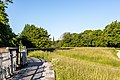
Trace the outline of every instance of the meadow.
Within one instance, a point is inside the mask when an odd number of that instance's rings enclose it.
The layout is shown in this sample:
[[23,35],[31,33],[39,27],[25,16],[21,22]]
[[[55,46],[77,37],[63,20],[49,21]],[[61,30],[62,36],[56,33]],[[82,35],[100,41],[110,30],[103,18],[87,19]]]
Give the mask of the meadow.
[[110,48],[90,47],[82,47],[80,48],[71,48],[67,50],[56,50],[53,52],[48,52],[38,51],[30,52],[28,56],[31,57],[33,57],[42,58],[52,62],[54,66],[54,68],[56,75],[56,80],[120,80],[120,59],[117,58],[116,54],[117,52],[115,48]]

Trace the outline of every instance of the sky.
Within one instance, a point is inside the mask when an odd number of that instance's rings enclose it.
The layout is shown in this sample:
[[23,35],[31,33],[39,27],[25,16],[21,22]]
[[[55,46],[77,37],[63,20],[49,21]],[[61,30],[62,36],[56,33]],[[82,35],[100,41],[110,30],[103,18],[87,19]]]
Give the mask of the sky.
[[10,26],[12,29],[16,34],[21,33],[24,28],[25,24],[33,24],[37,26],[37,27],[41,27],[48,31],[48,32],[51,36],[51,39],[54,35],[55,40],[60,39],[63,33],[67,32],[76,33],[80,33],[86,30],[94,30],[99,29],[103,30],[107,24],[109,24],[113,21],[117,20],[120,21],[120,0],[13,0],[13,4],[9,4],[8,8],[6,10],[9,16],[9,20]]

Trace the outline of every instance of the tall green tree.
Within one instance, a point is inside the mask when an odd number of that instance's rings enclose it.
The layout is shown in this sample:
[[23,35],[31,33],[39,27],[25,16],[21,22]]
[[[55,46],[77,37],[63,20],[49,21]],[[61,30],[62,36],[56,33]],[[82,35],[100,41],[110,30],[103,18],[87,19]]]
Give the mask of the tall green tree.
[[[40,27],[41,28],[39,28],[34,25],[32,25],[26,24],[24,28],[24,29],[20,35],[20,39],[21,38],[24,38],[24,40],[22,39],[23,45],[27,46],[28,47],[33,47],[42,48],[46,48],[50,47],[52,43],[51,42],[49,36],[50,36],[47,31],[47,30],[44,29]],[[25,41],[26,40],[28,41]],[[30,45],[27,45],[28,44]]]
[[13,46],[12,43],[12,39],[15,35],[12,31],[12,30],[9,25],[9,19],[7,13],[6,14],[5,10],[7,7],[8,3],[12,3],[12,0],[0,0],[0,45],[1,47],[6,46]]
[[105,27],[104,31],[104,35],[106,42],[106,43],[108,47],[120,47],[120,22],[115,21]]
[[0,0],[0,23],[6,25],[10,25],[8,23],[9,21],[7,13],[6,14],[5,10],[7,7],[8,3],[12,3],[12,0]]

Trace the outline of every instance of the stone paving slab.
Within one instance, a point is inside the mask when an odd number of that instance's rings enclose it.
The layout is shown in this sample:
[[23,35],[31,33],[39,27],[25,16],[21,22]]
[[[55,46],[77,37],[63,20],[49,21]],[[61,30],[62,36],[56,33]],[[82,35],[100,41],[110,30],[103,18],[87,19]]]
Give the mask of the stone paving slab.
[[39,58],[30,57],[32,58],[28,58],[28,65],[16,72],[16,74],[12,77],[7,80],[55,80],[55,78],[53,66],[51,63],[52,62],[48,62],[42,59],[37,59]]

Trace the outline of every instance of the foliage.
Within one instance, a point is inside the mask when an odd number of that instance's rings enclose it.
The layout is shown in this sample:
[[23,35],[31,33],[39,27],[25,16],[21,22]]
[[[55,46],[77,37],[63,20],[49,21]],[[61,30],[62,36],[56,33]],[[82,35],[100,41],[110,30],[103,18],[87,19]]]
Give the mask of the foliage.
[[107,43],[107,46],[110,47],[114,46],[115,47],[120,47],[120,22],[114,21],[116,22],[113,22],[105,27],[104,32],[104,36]]
[[5,0],[0,0],[0,45],[1,47],[6,46],[13,46],[12,41],[13,37],[15,37],[15,34],[13,33],[11,28],[10,27],[8,22],[9,22],[8,16],[6,12],[5,13],[5,8],[7,8],[8,3],[13,2],[11,0],[7,0],[3,1]]
[[0,23],[0,45],[1,47],[8,46],[13,46],[12,41],[13,37],[15,37],[15,34],[14,34],[9,26],[10,25],[7,25]]
[[[38,58],[42,58],[46,59],[48,58],[43,58],[46,56],[46,57],[50,57],[52,58],[51,62],[54,64],[54,68],[56,75],[56,80],[119,80],[120,78],[120,60],[117,58],[116,53],[117,53],[114,48],[104,48],[96,47],[98,48],[92,47],[83,47],[79,48],[72,48],[69,50],[57,50],[53,52],[49,53],[50,52],[40,52],[36,51],[29,54],[30,55],[35,54],[31,57],[36,57],[36,54]],[[39,55],[44,55],[45,56],[44,57],[39,56]],[[45,55],[43,54],[48,54],[46,55]]]
[[22,38],[22,42],[24,46],[31,47],[43,48],[47,48],[51,46],[51,42],[49,37],[50,35],[49,36],[47,30],[44,29],[40,27],[41,28],[36,27],[35,25],[31,25],[27,24],[28,25],[25,25],[24,29],[20,35],[20,38]]
[[107,25],[103,31],[101,30],[85,30],[84,32],[80,33],[72,33],[68,32],[64,33],[61,41],[57,41],[59,42],[55,45],[57,45],[61,47],[82,47],[80,46],[89,47],[120,47],[120,22],[115,21],[111,23],[112,24]]
[[[0,23],[5,25],[8,25],[9,20],[8,17],[7,13],[5,13],[5,8],[7,8],[8,3],[11,3],[13,1],[11,0],[7,0],[3,1],[5,0],[0,0]],[[9,26],[7,26],[7,27],[8,27]]]

